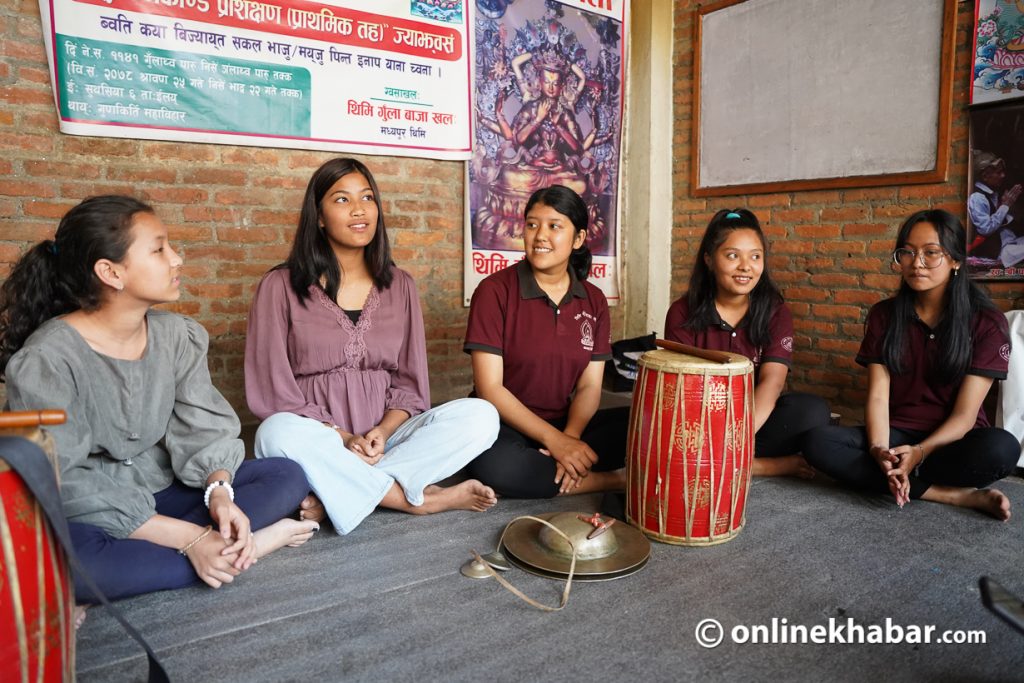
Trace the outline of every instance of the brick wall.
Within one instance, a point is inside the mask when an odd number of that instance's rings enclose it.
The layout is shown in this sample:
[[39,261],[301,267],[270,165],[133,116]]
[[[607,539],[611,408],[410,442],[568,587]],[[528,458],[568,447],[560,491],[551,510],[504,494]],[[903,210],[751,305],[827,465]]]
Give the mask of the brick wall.
[[[112,192],[133,194],[153,204],[185,257],[183,297],[172,309],[197,318],[211,334],[209,361],[214,380],[246,422],[254,420],[245,406],[242,369],[247,310],[258,278],[287,255],[306,182],[317,165],[339,154],[276,149],[67,136],[58,132],[36,0],[13,0],[0,5],[0,169],[0,280],[18,258],[34,242],[51,237],[61,215],[86,196]],[[417,279],[423,305],[430,360],[432,399],[437,402],[466,395],[471,382],[469,359],[461,351],[467,310],[462,307],[463,163],[391,157],[363,157],[379,183],[396,262]]]
[[[944,183],[841,190],[809,191],[705,199],[692,197],[689,177],[692,99],[693,32],[698,1],[675,0],[674,124],[674,208],[672,292],[675,299],[685,290],[691,268],[691,257],[712,214],[723,207],[746,206],[758,214],[772,243],[771,269],[794,314],[796,331],[794,365],[789,384],[791,389],[815,392],[827,398],[847,419],[861,415],[866,388],[866,375],[853,359],[863,334],[862,324],[870,305],[890,295],[898,285],[898,277],[889,271],[887,261],[900,220],[914,211],[933,207],[946,209],[966,220],[968,125],[966,105],[970,78],[974,4],[966,1],[958,4],[951,163],[948,180]],[[1020,283],[996,283],[986,287],[1002,310],[1024,307],[1024,286]]]

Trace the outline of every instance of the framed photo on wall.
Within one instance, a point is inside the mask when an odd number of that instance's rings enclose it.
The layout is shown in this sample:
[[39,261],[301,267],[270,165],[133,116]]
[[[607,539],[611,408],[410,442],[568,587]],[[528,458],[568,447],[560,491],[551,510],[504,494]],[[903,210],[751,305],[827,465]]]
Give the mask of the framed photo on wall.
[[971,105],[1024,97],[1024,0],[977,0],[975,7],[974,57],[973,82],[970,92]]
[[970,160],[968,178],[969,187],[967,204],[968,226],[968,250],[967,267],[972,277],[988,280],[1024,280],[1024,100],[997,106],[972,109],[970,113]]

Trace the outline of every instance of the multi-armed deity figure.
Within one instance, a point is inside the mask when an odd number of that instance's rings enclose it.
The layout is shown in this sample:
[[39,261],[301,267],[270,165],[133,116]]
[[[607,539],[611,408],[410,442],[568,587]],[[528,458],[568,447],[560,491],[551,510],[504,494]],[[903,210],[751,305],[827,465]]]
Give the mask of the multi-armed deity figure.
[[[520,249],[522,245],[522,214],[525,203],[535,190],[555,184],[569,187],[586,199],[591,212],[590,242],[600,244],[606,237],[606,222],[596,198],[605,191],[614,172],[591,153],[592,148],[613,139],[612,132],[601,132],[597,115],[581,115],[580,98],[591,88],[592,112],[603,84],[596,72],[589,78],[583,68],[566,54],[586,54],[572,36],[573,50],[566,47],[564,37],[567,32],[558,22],[544,22],[548,35],[535,49],[521,51],[510,59],[506,59],[506,36],[503,28],[497,31],[488,74],[497,86],[493,90],[493,115],[485,114],[479,103],[478,122],[497,136],[497,147],[483,145],[473,167],[475,180],[486,182],[487,191],[474,216],[474,241],[478,247],[497,249]],[[505,113],[518,98],[519,108],[511,117]],[[523,31],[537,30],[536,26],[528,25]]]

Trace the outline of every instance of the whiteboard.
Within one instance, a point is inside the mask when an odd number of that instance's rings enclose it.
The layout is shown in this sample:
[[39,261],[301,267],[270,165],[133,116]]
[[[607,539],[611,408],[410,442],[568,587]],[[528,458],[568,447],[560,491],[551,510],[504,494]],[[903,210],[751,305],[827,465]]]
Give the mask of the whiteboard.
[[723,194],[944,180],[947,171],[955,0],[840,0],[728,0],[699,9],[695,66],[694,194]]

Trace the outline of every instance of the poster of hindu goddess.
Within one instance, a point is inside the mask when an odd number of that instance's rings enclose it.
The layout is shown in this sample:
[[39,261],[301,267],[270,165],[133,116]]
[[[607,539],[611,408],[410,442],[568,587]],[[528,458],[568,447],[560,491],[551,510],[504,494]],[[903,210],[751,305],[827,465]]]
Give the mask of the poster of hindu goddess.
[[475,98],[474,151],[468,168],[466,285],[464,294],[467,304],[477,283],[488,275],[523,258],[523,212],[529,196],[538,189],[556,184],[571,188],[585,200],[589,209],[588,244],[595,258],[589,279],[604,291],[610,302],[617,300],[617,200],[623,96],[626,2],[621,0],[476,0],[474,35]]

